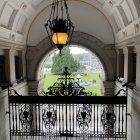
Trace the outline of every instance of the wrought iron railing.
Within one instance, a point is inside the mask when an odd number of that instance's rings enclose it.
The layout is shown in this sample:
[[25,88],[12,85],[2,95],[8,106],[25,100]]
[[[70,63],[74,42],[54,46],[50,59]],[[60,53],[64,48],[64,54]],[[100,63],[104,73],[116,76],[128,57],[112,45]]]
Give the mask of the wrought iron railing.
[[56,97],[58,96],[52,97],[53,96],[45,97],[38,97],[30,96],[26,97],[22,96],[9,96],[10,118],[10,131],[11,139],[17,137],[33,137],[31,138],[40,137],[52,138],[67,137],[76,137],[80,139],[84,138],[86,139],[90,138],[94,138],[101,139],[101,138],[108,139],[126,139],[126,119],[127,115],[126,105],[127,101],[126,96],[114,97],[88,97],[80,96],[72,97],[63,96]]
[[[9,108],[10,130],[10,139],[16,140],[16,137],[23,138],[30,138],[35,139],[39,138],[39,140],[43,138],[48,139],[59,139],[61,138],[66,140],[70,138],[77,139],[97,139],[95,140],[106,139],[110,140],[115,139],[120,140],[125,140],[127,135],[127,98],[126,94],[122,96],[119,96],[121,91],[127,94],[127,90],[121,89],[116,96],[109,97],[105,96],[90,96],[93,94],[90,92],[88,93],[84,91],[84,88],[82,87],[71,78],[69,73],[66,67],[62,77],[58,79],[61,82],[57,82],[52,86],[48,88],[50,90],[44,94],[45,96],[21,96],[13,89],[9,90]],[[10,96],[12,92],[15,96]]]

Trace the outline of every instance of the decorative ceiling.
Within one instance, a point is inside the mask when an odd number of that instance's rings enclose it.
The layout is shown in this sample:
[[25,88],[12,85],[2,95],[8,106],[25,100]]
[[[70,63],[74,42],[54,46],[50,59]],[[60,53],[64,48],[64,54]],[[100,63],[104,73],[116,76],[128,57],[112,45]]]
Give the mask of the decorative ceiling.
[[[120,42],[125,39],[132,37],[139,34],[140,18],[139,20],[140,14],[140,4],[139,0],[67,0],[71,18],[76,27],[75,30],[77,31],[84,32],[88,34],[96,37],[106,44],[112,44],[116,42]],[[18,44],[22,44],[32,46],[37,44],[43,39],[47,36],[44,28],[44,24],[47,19],[47,17],[50,13],[50,8],[51,0],[0,0],[0,41],[13,42]]]

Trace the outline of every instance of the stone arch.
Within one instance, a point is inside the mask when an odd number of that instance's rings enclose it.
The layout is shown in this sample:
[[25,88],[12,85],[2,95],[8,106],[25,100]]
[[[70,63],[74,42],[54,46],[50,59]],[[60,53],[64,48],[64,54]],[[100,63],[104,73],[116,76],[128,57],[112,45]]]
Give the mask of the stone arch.
[[[116,73],[116,53],[114,44],[104,44],[103,42],[96,38],[92,36],[85,33],[79,32],[74,32],[71,42],[72,44],[76,44],[82,46],[83,46],[92,52],[98,57],[102,64],[104,68],[105,77],[106,77],[105,81],[103,82],[104,86],[104,89],[103,94],[108,95],[113,95],[114,93],[114,84]],[[37,79],[37,74],[40,64],[46,55],[47,54],[48,54],[55,48],[52,48],[48,38],[46,38],[40,42],[37,46],[28,46],[27,53],[27,75],[29,86],[29,93],[34,95],[35,93],[39,93],[41,92],[41,88],[43,84],[43,80],[41,79]]]
[[[107,81],[113,81],[115,80],[116,72],[115,67],[116,69],[116,53],[115,48],[113,44],[104,44],[98,39],[90,35],[80,32],[74,32],[71,42],[73,44],[75,44],[80,45],[85,47],[92,52],[95,53],[100,60],[104,68],[105,72],[105,76]],[[46,54],[53,50],[53,49],[50,44],[48,38],[46,38],[40,42],[37,46],[29,46],[27,52],[27,77],[29,81],[35,81],[40,79],[37,79],[37,74],[38,68],[42,59],[46,56]]]
[[[44,64],[46,64],[48,59],[49,58],[51,58],[49,57],[57,51],[59,50],[56,48],[53,49],[53,50],[48,53],[47,53],[38,66],[38,69],[36,74],[36,78],[38,81],[41,77],[42,76],[43,78],[42,74],[44,73],[42,68],[44,68]],[[105,70],[103,65],[99,58],[97,57],[99,56],[96,56],[96,54],[92,52],[92,51],[87,48],[84,47],[86,46],[80,46],[82,45],[78,44],[73,43],[73,45],[71,42],[70,47],[71,49],[71,47],[75,47],[79,46],[77,47],[85,50],[89,52],[95,56],[93,57],[96,57],[96,58],[101,66],[103,70],[103,71],[102,75],[103,73],[102,77],[103,75],[102,79],[103,81],[106,80],[105,74]]]

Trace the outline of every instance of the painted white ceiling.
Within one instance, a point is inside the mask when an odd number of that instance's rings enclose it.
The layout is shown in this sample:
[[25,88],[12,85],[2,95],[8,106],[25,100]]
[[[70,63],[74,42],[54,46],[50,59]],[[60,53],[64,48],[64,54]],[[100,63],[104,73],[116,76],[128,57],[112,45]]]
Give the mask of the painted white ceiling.
[[[76,28],[75,30],[87,33],[96,37],[102,41],[107,44],[110,43],[114,43],[114,38],[116,43],[129,37],[139,34],[140,18],[139,20],[140,14],[140,2],[137,0],[67,0],[71,17],[74,23]],[[0,0],[0,40],[5,41],[18,43],[26,45],[35,45],[40,41],[47,36],[45,30],[44,25],[50,12],[50,8],[51,0]]]
[[[71,19],[75,26],[75,31],[78,31],[86,33],[94,36],[102,41],[106,44],[113,44],[114,42],[114,38],[112,28],[109,22],[105,16],[96,8],[84,2],[73,1],[69,1],[68,3],[70,16],[71,16]],[[44,39],[47,35],[44,25],[46,22],[51,10],[51,6],[45,9],[37,16],[32,24],[31,29],[30,27],[27,43],[29,45],[34,46],[39,43],[42,39]]]

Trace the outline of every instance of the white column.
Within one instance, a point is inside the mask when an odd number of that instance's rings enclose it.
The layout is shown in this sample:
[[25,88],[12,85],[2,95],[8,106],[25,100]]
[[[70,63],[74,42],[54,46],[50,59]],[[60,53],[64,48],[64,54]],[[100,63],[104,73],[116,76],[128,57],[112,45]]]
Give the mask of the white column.
[[132,47],[128,47],[130,48],[125,48],[123,49],[124,53],[124,81],[127,82],[132,80],[133,75],[132,66],[133,66],[132,63],[133,65],[132,58],[133,49],[135,48]]
[[6,65],[5,63],[6,69],[6,80],[9,82],[15,82],[16,81],[15,72],[15,50],[7,50],[5,51],[6,59]]
[[140,88],[140,45],[135,47],[137,56],[136,63],[136,86],[139,90]]

